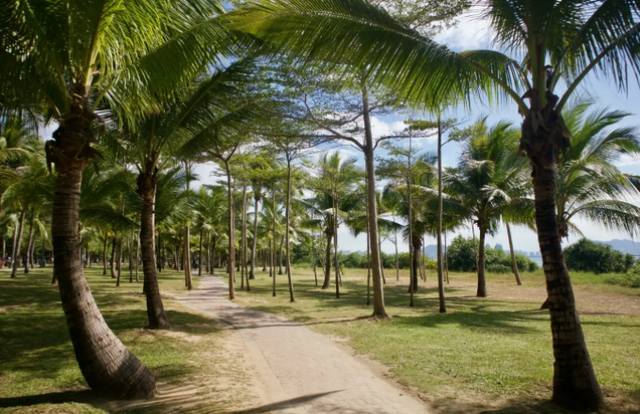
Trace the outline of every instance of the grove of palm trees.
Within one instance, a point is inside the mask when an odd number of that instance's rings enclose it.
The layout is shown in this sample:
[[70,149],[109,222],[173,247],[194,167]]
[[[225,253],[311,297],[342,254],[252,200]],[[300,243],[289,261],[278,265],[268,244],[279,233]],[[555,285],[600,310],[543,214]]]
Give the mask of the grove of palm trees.
[[[0,0],[0,232],[2,239],[0,271],[0,413],[143,412],[156,413],[498,413],[640,413],[640,250],[621,251],[608,239],[629,244],[640,234],[640,120],[624,101],[637,102],[640,73],[640,3],[634,0],[265,0],[222,2],[215,0]],[[479,49],[469,49],[462,39],[477,24],[487,28]],[[614,105],[598,96],[605,88]]]

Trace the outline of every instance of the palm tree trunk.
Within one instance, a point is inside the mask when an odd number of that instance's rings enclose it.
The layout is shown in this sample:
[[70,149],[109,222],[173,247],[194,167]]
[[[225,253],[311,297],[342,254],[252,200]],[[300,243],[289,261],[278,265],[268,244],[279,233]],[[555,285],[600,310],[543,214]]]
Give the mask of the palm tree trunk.
[[[395,253],[396,273],[396,280],[399,281],[400,270],[399,265],[399,261],[398,244],[397,233],[397,229],[395,230],[394,239]],[[395,221],[395,216],[394,219]]]
[[122,255],[123,243],[123,239],[121,236],[118,241],[117,263],[117,279],[116,286],[119,287],[120,285],[121,276],[122,268]]
[[33,267],[31,255],[32,243],[33,243],[34,229],[33,227],[34,215],[32,211],[32,216],[30,222],[30,226],[28,238],[27,247],[25,258],[24,269],[24,273],[27,274],[29,273],[29,266]]
[[107,260],[108,240],[108,232],[105,232],[103,250],[103,275],[107,275]]
[[170,324],[166,315],[159,289],[157,276],[155,244],[155,203],[157,179],[154,174],[145,173],[141,173],[138,178],[138,191],[142,199],[141,220],[139,243],[141,250],[143,269],[143,288],[146,298],[148,325],[148,329],[170,329]]
[[217,235],[214,235],[212,239],[211,258],[211,260],[212,264],[210,270],[211,275],[215,275],[216,259],[215,255],[216,251]]
[[286,247],[285,245],[286,253],[286,268],[288,280],[288,284],[290,296],[290,302],[295,302],[295,298],[294,289],[292,281],[291,262],[290,239],[290,213],[291,201],[290,203],[291,195],[291,159],[287,153],[287,184],[286,207],[286,220],[285,231]]
[[199,238],[199,252],[198,261],[199,259],[198,268],[198,276],[202,276],[202,266],[203,258],[202,254],[203,248],[203,233],[204,231],[201,227]]
[[208,230],[206,233],[207,234],[206,245],[206,268],[205,270],[207,274],[211,274],[211,264],[212,266],[211,257],[211,236]]
[[280,245],[278,251],[278,255],[277,259],[279,271],[278,269],[278,275],[282,275],[283,273],[283,249],[285,237],[282,234],[280,241]]
[[57,152],[64,154],[82,154],[77,147],[84,148],[84,141],[78,143],[77,137],[86,136],[88,127],[77,124],[85,119],[80,117],[68,119],[62,123],[56,134],[56,142],[48,141],[50,155],[55,164],[57,172],[56,188],[53,201],[52,224],[52,239],[54,259],[54,274],[58,281],[62,304],[79,367],[88,384],[94,391],[116,398],[150,398],[155,392],[155,379],[147,367],[128,351],[106,324],[94,300],[83,274],[81,262],[77,248],[79,239],[78,228],[78,217],[82,171],[87,161],[80,157],[65,157]]
[[235,256],[235,222],[234,215],[233,194],[233,190],[230,167],[228,161],[225,161],[226,172],[227,174],[228,196],[228,213],[229,217],[228,224],[228,238],[229,242],[228,255],[229,283],[229,297],[231,300],[235,299],[235,289],[234,285],[235,279],[235,268],[234,264]]
[[338,256],[338,222],[339,224],[338,215],[338,211],[337,192],[335,188],[335,183],[332,183],[332,187],[333,216],[334,218],[333,223],[334,227],[333,231],[334,235],[334,264],[335,276],[336,294],[336,298],[340,298],[340,278],[339,274],[340,268]]
[[520,276],[517,262],[513,245],[512,237],[510,229],[510,226],[508,222],[506,222],[506,227],[510,252],[511,259],[512,263],[512,268],[516,279],[517,285],[522,285],[521,277]]
[[544,153],[538,157],[530,157],[535,173],[533,180],[535,200],[536,225],[546,281],[548,295],[554,357],[553,401],[564,406],[579,408],[597,408],[603,405],[602,393],[594,372],[575,305],[575,299],[570,278],[561,245],[561,240],[558,229],[555,204],[556,182],[555,172],[556,168],[554,155]]
[[257,244],[258,234],[258,224],[259,204],[260,198],[257,194],[254,198],[255,199],[254,214],[254,230],[252,242],[251,257],[251,263],[250,274],[249,279],[255,279],[256,255]]
[[313,270],[314,274],[315,284],[316,288],[318,286],[317,269],[317,261],[315,253],[315,232],[312,232],[311,249],[312,254]]
[[437,234],[437,272],[438,284],[439,306],[439,313],[447,313],[444,288],[444,270],[442,244],[443,209],[443,192],[442,169],[442,134],[440,112],[438,110],[437,160],[438,164],[438,211]]
[[135,274],[136,282],[139,282],[139,271],[140,255],[141,239],[140,235],[140,231],[139,230],[138,234],[136,246],[136,252],[135,261],[136,259],[135,266]]
[[247,226],[247,211],[248,207],[247,200],[247,188],[246,183],[243,183],[243,192],[242,215],[242,243],[241,256],[242,270],[246,284],[247,291],[251,291],[250,287],[248,265],[247,257],[248,249]]
[[[371,302],[370,303],[370,298],[371,272],[371,264],[370,245],[370,241],[368,233],[369,233],[369,222],[367,219],[367,288],[366,305],[369,306]],[[368,210],[367,212],[367,218],[368,216]]]
[[112,242],[111,259],[111,267],[110,265],[111,277],[112,279],[116,278],[115,265],[116,244],[117,240],[115,233],[114,234]]
[[17,236],[18,232],[19,224],[16,224],[15,226],[14,224],[13,237],[11,260],[11,267],[13,267],[13,262],[15,262],[15,252],[17,240]]
[[19,260],[20,255],[21,243],[25,219],[26,209],[23,209],[21,213],[18,227],[19,229],[16,235],[16,240],[14,243],[14,247],[12,269],[11,278],[16,278],[17,274],[17,269],[20,263],[20,258]]
[[[6,228],[3,227],[2,232],[2,254],[0,262],[0,269],[4,268],[4,264],[6,260]],[[1,206],[1,202],[0,200],[0,204]]]
[[[327,289],[330,287],[331,271],[331,241],[333,233],[333,229],[330,232],[328,228],[325,232],[327,240],[325,255],[324,283],[323,284],[322,289]],[[333,227],[333,225],[331,222],[330,226]]]
[[477,297],[486,297],[487,295],[486,287],[485,266],[485,245],[486,229],[480,224],[479,229],[478,263],[477,272],[478,276]]
[[374,307],[372,316],[376,318],[387,318],[390,316],[386,313],[382,280],[381,261],[381,252],[377,243],[379,236],[377,217],[377,209],[374,156],[374,148],[369,109],[368,92],[365,85],[362,90],[364,122],[365,130],[365,142],[364,151],[367,186],[367,207],[369,215],[368,219],[369,223],[369,237],[371,249]]

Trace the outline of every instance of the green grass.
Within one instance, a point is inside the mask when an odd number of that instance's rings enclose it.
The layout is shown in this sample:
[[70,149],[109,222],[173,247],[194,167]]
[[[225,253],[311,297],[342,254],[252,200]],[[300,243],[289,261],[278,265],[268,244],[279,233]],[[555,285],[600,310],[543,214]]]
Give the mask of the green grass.
[[[340,299],[335,299],[335,288],[323,291],[314,285],[312,271],[294,268],[297,303],[289,303],[285,276],[279,276],[278,297],[272,298],[269,274],[260,273],[253,283],[251,292],[238,292],[238,302],[247,306],[282,315],[307,324],[314,330],[327,335],[346,338],[357,353],[367,355],[389,367],[402,383],[416,387],[436,405],[446,404],[447,410],[453,410],[447,400],[462,400],[471,396],[480,401],[512,400],[523,401],[531,407],[535,402],[549,398],[553,361],[548,312],[539,310],[526,296],[520,301],[475,298],[472,288],[475,280],[473,275],[451,275],[452,283],[447,288],[448,314],[439,314],[435,282],[431,278],[416,297],[416,308],[408,308],[407,279],[403,274],[400,285],[391,279],[384,289],[387,309],[393,320],[376,322],[368,318],[372,310],[365,305],[366,281],[364,271],[348,269]],[[607,395],[640,409],[640,315],[582,315],[581,319],[597,375]],[[513,275],[488,275],[489,294],[512,282]],[[542,285],[542,275],[523,274],[528,287]],[[594,276],[581,274],[575,278],[576,284],[595,284]],[[396,276],[387,271],[387,279]]]
[[[86,392],[74,392],[87,387],[76,362],[62,310],[57,286],[51,286],[51,269],[34,269],[28,276],[20,273],[17,279],[9,279],[9,273],[0,271],[0,412],[90,413],[104,412]],[[201,385],[206,385],[211,377],[220,376],[222,369],[227,369],[226,375],[242,377],[242,373],[225,363],[221,344],[229,333],[220,329],[218,322],[191,311],[169,298],[164,299],[168,317],[172,325],[172,332],[149,331],[141,328],[146,322],[145,300],[141,293],[142,283],[128,283],[128,271],[123,273],[126,278],[118,289],[110,277],[102,276],[102,269],[95,268],[84,271],[96,301],[107,323],[131,351],[151,369],[160,383],[178,386],[197,377]],[[176,272],[163,272],[159,275],[161,292],[169,296],[184,292],[184,275]],[[216,403],[232,404],[228,398],[219,395]],[[163,412],[162,407],[154,407],[147,412]],[[194,276],[194,283],[198,285],[198,278]]]

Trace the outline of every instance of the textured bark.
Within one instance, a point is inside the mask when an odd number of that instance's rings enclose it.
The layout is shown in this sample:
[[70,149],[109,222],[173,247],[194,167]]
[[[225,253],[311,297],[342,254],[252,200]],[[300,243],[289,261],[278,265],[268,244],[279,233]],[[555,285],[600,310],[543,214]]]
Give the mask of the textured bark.
[[120,285],[122,269],[122,257],[123,243],[123,239],[121,236],[118,241],[117,262],[117,279],[116,286],[119,287]]
[[597,408],[603,406],[603,397],[593,369],[576,309],[574,293],[562,250],[556,215],[555,202],[556,181],[555,174],[555,163],[552,157],[544,154],[541,158],[533,157],[532,162],[535,171],[534,184],[536,219],[540,249],[542,255],[548,295],[548,302],[550,315],[554,357],[553,401],[564,406],[574,408]]
[[155,199],[157,180],[157,171],[150,173],[141,173],[138,178],[138,192],[142,199],[140,241],[141,252],[143,265],[144,286],[147,308],[148,328],[153,329],[170,329],[170,324],[165,312],[161,296],[159,290],[156,265],[155,238]]
[[515,255],[511,233],[509,223],[506,223],[506,227],[510,252],[511,259],[512,263],[512,267],[517,284],[518,285],[522,285],[521,277],[520,276],[518,266]]
[[335,280],[336,294],[336,298],[340,298],[340,282],[338,252],[338,208],[337,195],[334,187],[332,190],[333,194],[332,198],[333,204],[333,215],[334,219],[333,221],[334,229],[333,227],[334,237],[334,260]]
[[485,268],[485,244],[486,230],[480,225],[479,232],[478,261],[477,274],[478,276],[477,297],[486,297],[487,295],[486,285]]
[[16,239],[14,243],[14,247],[12,268],[11,278],[16,278],[17,274],[17,269],[20,263],[20,255],[21,243],[24,225],[26,210],[22,210],[18,227],[18,230],[16,234]]
[[290,238],[290,215],[291,201],[290,203],[291,195],[291,160],[289,156],[287,156],[287,184],[286,207],[285,209],[286,213],[286,220],[285,231],[286,247],[285,245],[286,253],[286,268],[288,280],[288,284],[290,296],[290,302],[295,302],[295,297],[294,288],[292,280],[291,263]]
[[115,398],[149,398],[155,393],[155,379],[146,366],[130,353],[108,327],[96,305],[83,274],[81,262],[77,248],[79,239],[78,228],[78,216],[82,170],[86,164],[86,157],[90,155],[90,147],[87,143],[90,134],[89,123],[84,117],[71,117],[61,121],[61,126],[54,134],[56,141],[47,141],[47,155],[55,163],[57,175],[56,186],[53,202],[52,227],[52,237],[54,260],[54,274],[58,281],[62,304],[79,367],[89,386],[96,392]]
[[247,188],[246,183],[243,183],[243,191],[242,214],[242,245],[241,254],[242,270],[246,284],[246,290],[250,292],[250,285],[248,268],[247,257],[248,250],[247,227],[247,210],[248,206],[247,201]]
[[374,156],[374,148],[369,109],[368,94],[366,86],[362,91],[364,114],[365,138],[365,149],[364,153],[367,185],[367,207],[369,214],[369,235],[371,250],[374,308],[372,316],[380,319],[389,317],[386,311],[385,306],[381,267],[382,267],[380,248],[378,244],[379,236],[377,217],[377,209]]

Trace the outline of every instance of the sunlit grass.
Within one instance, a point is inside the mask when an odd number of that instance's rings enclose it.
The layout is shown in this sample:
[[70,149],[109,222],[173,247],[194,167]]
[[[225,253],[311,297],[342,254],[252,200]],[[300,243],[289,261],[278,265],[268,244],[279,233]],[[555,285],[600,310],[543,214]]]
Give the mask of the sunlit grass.
[[[431,274],[416,297],[416,308],[410,308],[406,273],[402,274],[400,283],[395,283],[395,273],[387,270],[385,292],[387,309],[393,320],[377,322],[370,319],[372,308],[366,305],[366,273],[361,270],[346,270],[340,299],[335,299],[335,287],[324,291],[315,285],[312,271],[294,268],[296,303],[289,303],[285,275],[279,277],[277,298],[271,297],[271,280],[266,273],[259,273],[250,292],[238,292],[238,302],[251,307],[279,314],[307,324],[314,330],[335,337],[346,338],[357,353],[365,354],[389,367],[401,382],[416,387],[430,400],[437,404],[443,400],[475,395],[479,400],[490,401],[512,399],[530,401],[550,398],[553,360],[548,312],[539,310],[540,303],[523,293],[520,300],[504,300],[474,297],[475,275],[451,274],[451,283],[446,289],[448,313],[439,315],[436,285]],[[581,315],[586,338],[598,378],[606,394],[640,402],[640,315]],[[512,275],[488,275],[489,293],[496,293],[504,286],[515,285]],[[543,274],[523,274],[529,292],[534,286],[543,286]],[[580,274],[573,279],[576,284],[595,284],[600,276]],[[593,286],[599,290],[606,285]]]

